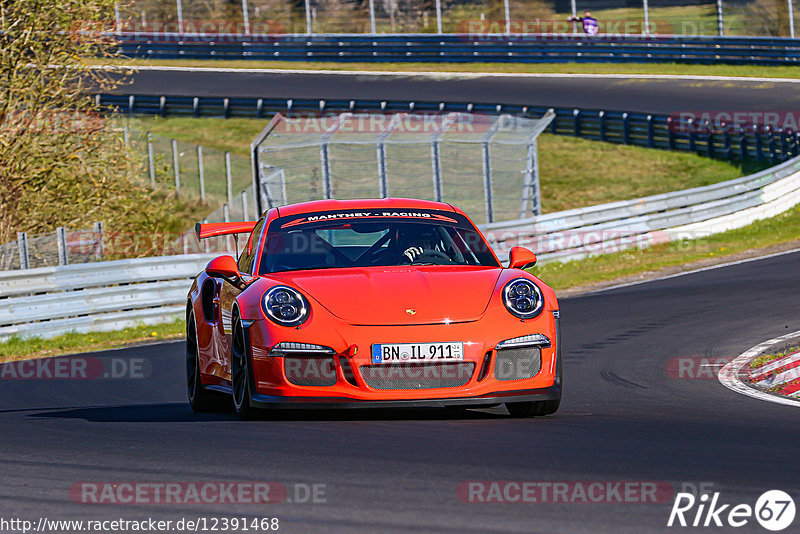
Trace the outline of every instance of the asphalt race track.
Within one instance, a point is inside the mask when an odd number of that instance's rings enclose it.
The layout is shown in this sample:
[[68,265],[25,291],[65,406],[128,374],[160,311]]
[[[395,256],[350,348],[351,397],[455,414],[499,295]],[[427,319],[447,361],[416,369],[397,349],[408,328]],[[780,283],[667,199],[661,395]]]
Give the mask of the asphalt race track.
[[[664,481],[678,492],[684,483],[711,483],[723,502],[752,504],[763,491],[775,488],[800,496],[796,409],[741,396],[723,387],[716,379],[677,379],[667,374],[668,362],[675,357],[734,357],[763,340],[800,329],[797,295],[800,252],[561,301],[566,388],[561,410],[552,418],[512,419],[500,408],[456,414],[435,410],[282,413],[243,423],[227,413],[193,415],[184,399],[183,343],[172,343],[85,355],[87,359],[139,361],[144,378],[89,380],[0,380],[0,509],[5,517],[78,519],[210,517],[224,515],[280,518],[282,532],[657,532],[690,530],[666,527],[672,499],[656,504],[626,503],[464,503],[456,496],[458,484],[465,481]],[[285,485],[291,499],[296,484],[325,484],[325,502],[260,505],[91,505],[70,502],[71,485],[87,481],[182,482],[207,481],[276,481]],[[764,531],[753,519],[741,531]]]
[[468,76],[448,75],[426,76],[414,75],[324,74],[260,72],[168,70],[141,70],[134,74],[132,83],[119,90],[126,94],[272,98],[369,99],[386,99],[493,103],[614,110],[664,114],[683,111],[793,111],[800,107],[800,84],[780,82],[746,81],[723,81],[667,79],[582,77],[486,76]]

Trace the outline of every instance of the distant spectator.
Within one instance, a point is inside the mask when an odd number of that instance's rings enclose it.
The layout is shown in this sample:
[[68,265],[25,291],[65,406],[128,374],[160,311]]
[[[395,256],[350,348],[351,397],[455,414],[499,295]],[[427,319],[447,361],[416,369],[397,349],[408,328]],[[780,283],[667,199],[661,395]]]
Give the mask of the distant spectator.
[[586,11],[582,17],[574,16],[569,16],[567,20],[571,22],[581,22],[582,24],[584,33],[590,36],[594,36],[598,34],[599,28],[597,19],[592,17],[590,12]]

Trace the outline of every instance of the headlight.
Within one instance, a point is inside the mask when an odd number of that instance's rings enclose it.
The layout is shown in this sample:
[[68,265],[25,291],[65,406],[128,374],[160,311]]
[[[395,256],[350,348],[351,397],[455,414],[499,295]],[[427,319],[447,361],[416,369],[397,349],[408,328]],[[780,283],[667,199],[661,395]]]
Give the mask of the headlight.
[[522,319],[529,319],[538,315],[542,310],[544,303],[542,292],[534,283],[529,280],[522,278],[517,278],[507,283],[503,289],[503,300],[506,307],[511,314]]
[[262,305],[265,312],[269,318],[278,324],[285,326],[297,326],[303,323],[308,317],[310,308],[307,301],[304,296],[294,289],[286,286],[276,286],[267,291],[263,296]]

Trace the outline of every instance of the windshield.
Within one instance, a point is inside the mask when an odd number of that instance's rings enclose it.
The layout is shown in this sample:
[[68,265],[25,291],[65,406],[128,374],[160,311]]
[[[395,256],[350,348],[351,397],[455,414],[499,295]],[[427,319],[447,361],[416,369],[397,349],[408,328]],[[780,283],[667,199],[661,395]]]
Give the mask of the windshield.
[[418,265],[466,265],[499,267],[498,263],[482,236],[466,218],[456,213],[431,210],[392,212],[384,210],[348,211],[307,214],[278,218],[270,224],[260,267],[260,273],[313,269]]

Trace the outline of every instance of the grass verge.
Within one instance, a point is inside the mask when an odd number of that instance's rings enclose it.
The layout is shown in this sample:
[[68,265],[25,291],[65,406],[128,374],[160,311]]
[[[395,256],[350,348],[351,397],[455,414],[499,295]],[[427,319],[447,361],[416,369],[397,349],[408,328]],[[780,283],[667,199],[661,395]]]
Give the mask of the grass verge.
[[86,60],[91,64],[129,65],[142,67],[165,66],[177,67],[302,70],[401,72],[474,73],[510,73],[529,74],[546,73],[569,74],[608,74],[685,75],[775,78],[797,79],[797,68],[792,66],[731,65],[699,65],[672,63],[599,63],[595,64],[571,63],[544,64],[538,63],[432,63],[420,62],[354,63],[301,61],[220,60],[160,60],[133,58],[120,58],[112,61]]
[[180,319],[172,322],[156,325],[142,325],[112,332],[72,333],[46,339],[35,337],[22,339],[18,337],[14,337],[0,344],[0,362],[7,362],[27,359],[48,357],[69,354],[104,350],[121,347],[127,345],[152,341],[182,338],[185,334],[185,321]]
[[749,367],[752,369],[756,369],[770,362],[796,352],[800,350],[800,346],[794,346],[776,353],[760,355],[749,362]]

